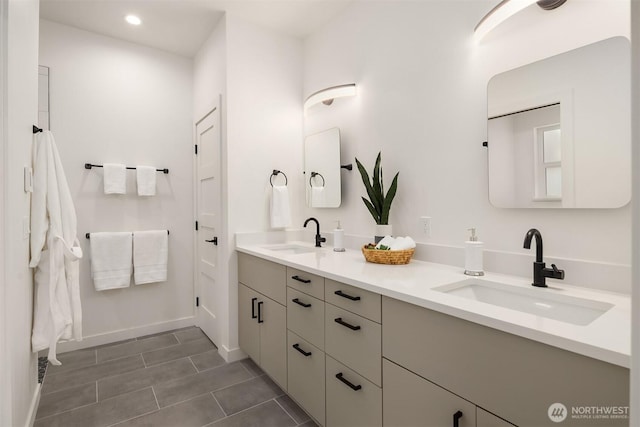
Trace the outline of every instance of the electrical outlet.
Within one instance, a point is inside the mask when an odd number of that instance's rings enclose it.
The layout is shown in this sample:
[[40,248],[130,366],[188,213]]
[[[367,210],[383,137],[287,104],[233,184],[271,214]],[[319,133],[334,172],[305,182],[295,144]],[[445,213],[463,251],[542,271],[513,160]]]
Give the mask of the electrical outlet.
[[420,219],[420,223],[422,226],[422,230],[425,237],[431,237],[431,217],[427,216],[421,216]]

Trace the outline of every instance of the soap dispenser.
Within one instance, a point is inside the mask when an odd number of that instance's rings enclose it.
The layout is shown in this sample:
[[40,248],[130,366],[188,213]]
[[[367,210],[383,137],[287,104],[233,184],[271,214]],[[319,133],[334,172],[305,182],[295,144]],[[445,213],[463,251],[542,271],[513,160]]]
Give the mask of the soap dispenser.
[[332,249],[336,252],[345,252],[344,243],[344,231],[341,227],[340,222],[338,219],[336,229],[333,230],[333,243],[334,249]]
[[479,241],[476,235],[476,228],[470,228],[471,234],[468,241],[465,242],[465,269],[464,274],[472,276],[484,276],[483,265],[483,249],[484,243]]

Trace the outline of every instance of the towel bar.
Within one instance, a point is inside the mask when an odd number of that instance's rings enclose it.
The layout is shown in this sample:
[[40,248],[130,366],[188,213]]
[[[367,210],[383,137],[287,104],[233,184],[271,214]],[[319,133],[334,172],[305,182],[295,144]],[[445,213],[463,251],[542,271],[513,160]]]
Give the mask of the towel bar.
[[[91,169],[94,167],[103,168],[103,165],[93,164],[89,163],[85,163],[84,166],[85,169]],[[165,168],[163,169],[156,169],[156,171],[161,172],[165,173],[163,174],[167,174],[169,173],[169,169]],[[127,165],[126,169],[130,170],[134,170],[138,168],[134,167],[128,167]]]
[[[91,233],[86,233],[85,235],[86,239],[90,239],[90,237]],[[167,232],[168,236],[170,233],[170,232],[168,229]],[[133,234],[135,233],[130,233]]]

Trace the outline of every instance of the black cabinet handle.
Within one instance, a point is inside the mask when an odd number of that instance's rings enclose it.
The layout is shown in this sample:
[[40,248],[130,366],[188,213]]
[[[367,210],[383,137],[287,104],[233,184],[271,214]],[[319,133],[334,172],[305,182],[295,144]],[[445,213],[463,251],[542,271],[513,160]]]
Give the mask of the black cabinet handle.
[[210,243],[212,243],[217,246],[218,244],[218,238],[216,237],[212,238],[214,239],[209,240],[205,240],[205,242]]
[[453,427],[459,427],[459,419],[462,418],[463,414],[461,411],[458,411],[453,414]]
[[308,357],[312,355],[312,353],[311,352],[307,352],[300,348],[298,343],[291,346],[306,357]]
[[291,301],[301,306],[306,308],[311,307],[311,304],[301,302],[298,298],[295,298]]
[[252,306],[252,319],[258,318],[255,312],[255,303],[257,299],[258,298],[252,298],[251,302]]
[[355,385],[343,377],[343,373],[339,372],[341,373],[336,374],[336,378],[351,388],[352,390],[357,391],[361,389],[363,387],[360,385]]
[[264,321],[262,318],[262,312],[261,308],[263,304],[263,301],[259,301],[258,304],[258,323],[264,323]]
[[361,298],[359,296],[355,296],[355,297],[344,293],[340,290],[336,291],[333,293],[344,298],[348,299],[352,301],[359,301]]
[[335,322],[344,326],[352,330],[357,331],[355,330],[359,330],[362,328],[359,326],[355,326],[343,321],[342,318],[337,318],[333,320],[335,321]]
[[295,275],[291,277],[292,279],[306,284],[311,283],[311,280],[309,279],[305,279],[298,277],[300,276]]

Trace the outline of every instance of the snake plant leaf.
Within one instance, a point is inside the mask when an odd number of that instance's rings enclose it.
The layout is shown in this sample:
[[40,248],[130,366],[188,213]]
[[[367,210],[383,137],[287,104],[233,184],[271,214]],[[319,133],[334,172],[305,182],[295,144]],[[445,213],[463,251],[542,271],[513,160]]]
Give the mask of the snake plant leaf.
[[381,213],[383,204],[384,194],[382,187],[381,178],[381,166],[380,168],[381,160],[381,152],[379,152],[376,159],[374,167],[373,180],[373,187],[374,193],[378,196],[376,201],[371,200],[374,204],[378,212]]
[[371,185],[370,178],[368,173],[364,167],[357,158],[355,160],[363,182],[371,203],[374,207],[376,214],[373,218],[377,220],[380,216],[380,213],[382,209],[383,199],[383,194],[377,194],[375,190]]
[[379,223],[379,218],[380,218],[375,208],[371,203],[370,201],[363,197],[362,198],[362,199],[364,203],[367,207],[372,216],[376,222],[377,223]]
[[399,171],[395,176],[389,189],[384,199],[384,201],[381,218],[381,224],[388,224],[389,217],[391,204],[396,194]]

